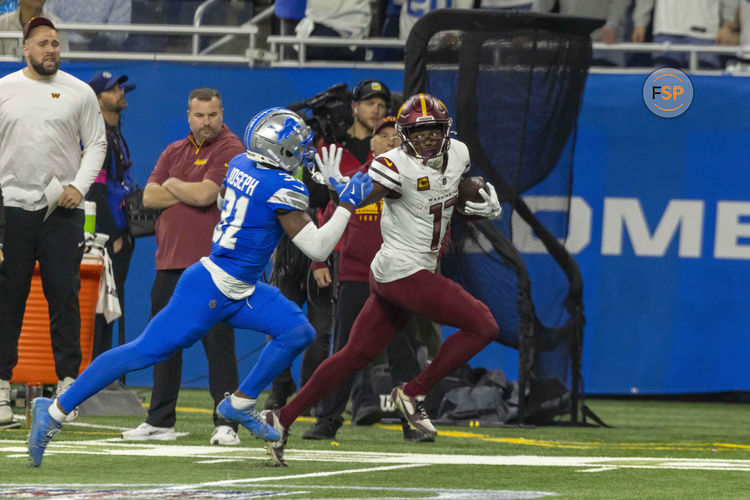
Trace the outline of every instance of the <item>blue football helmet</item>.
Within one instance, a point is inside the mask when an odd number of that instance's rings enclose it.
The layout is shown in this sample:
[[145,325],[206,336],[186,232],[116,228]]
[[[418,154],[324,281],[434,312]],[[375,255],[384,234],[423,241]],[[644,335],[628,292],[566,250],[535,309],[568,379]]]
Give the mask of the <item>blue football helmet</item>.
[[254,160],[284,170],[295,176],[300,167],[312,168],[314,164],[315,149],[312,144],[313,135],[311,130],[297,114],[285,108],[278,107],[268,109],[259,113],[250,121],[245,130],[243,141],[244,146],[249,156]]

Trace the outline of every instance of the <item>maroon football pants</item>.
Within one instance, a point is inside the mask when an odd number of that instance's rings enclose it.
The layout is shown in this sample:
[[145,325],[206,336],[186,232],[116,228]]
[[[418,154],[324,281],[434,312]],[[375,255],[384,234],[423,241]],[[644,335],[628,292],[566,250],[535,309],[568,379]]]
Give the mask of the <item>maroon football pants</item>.
[[486,305],[473,297],[458,284],[441,275],[422,270],[410,276],[389,283],[378,283],[370,273],[370,295],[353,325],[347,345],[323,362],[296,396],[280,410],[280,419],[283,426],[288,428],[296,418],[334,389],[340,383],[373,360],[386,346],[391,338],[406,325],[413,314],[417,314],[441,324],[458,328],[443,344],[436,357],[427,368],[408,384],[405,389],[406,394],[412,396],[424,394],[438,382],[464,364],[498,336],[498,327]]

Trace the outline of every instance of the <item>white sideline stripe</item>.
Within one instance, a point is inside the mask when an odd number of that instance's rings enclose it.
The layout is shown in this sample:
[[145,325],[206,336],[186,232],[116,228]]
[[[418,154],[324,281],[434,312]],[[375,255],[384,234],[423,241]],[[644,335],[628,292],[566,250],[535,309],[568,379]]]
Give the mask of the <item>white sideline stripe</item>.
[[[130,430],[133,428],[131,427],[125,427],[111,426],[79,422],[73,421],[75,422],[66,423],[64,427],[88,427],[97,429],[112,430],[120,432]],[[25,415],[19,415],[15,414],[14,417],[16,420],[20,420],[25,422],[26,418]],[[178,436],[183,435],[189,435],[189,433],[177,433]]]
[[283,476],[278,476],[254,478],[208,482],[177,486],[168,488],[176,490],[187,489],[192,489],[205,487],[230,486],[268,481],[280,481],[292,479],[311,478],[327,477],[336,475],[383,471],[424,466],[429,464],[403,464],[399,465],[354,469],[302,474]]
[[[618,468],[742,471],[750,473],[750,459],[699,459],[664,457],[612,457],[590,456],[574,457],[566,456],[502,455],[464,455],[332,451],[326,450],[286,450],[285,457],[292,461],[329,462],[376,464],[380,466],[397,465],[465,465],[512,466],[574,467],[586,470]],[[168,445],[151,442],[128,442],[116,438],[105,440],[83,441],[52,441],[45,455],[79,454],[123,456],[181,457],[206,460],[227,459],[268,460],[264,448]],[[9,458],[27,458],[26,443],[18,440],[0,440],[0,453]]]

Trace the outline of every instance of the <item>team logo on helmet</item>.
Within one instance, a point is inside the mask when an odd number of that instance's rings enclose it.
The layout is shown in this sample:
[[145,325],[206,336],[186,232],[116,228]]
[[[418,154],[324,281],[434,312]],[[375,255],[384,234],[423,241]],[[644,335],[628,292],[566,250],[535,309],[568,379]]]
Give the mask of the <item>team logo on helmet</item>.
[[276,142],[278,144],[285,140],[288,140],[294,133],[298,133],[302,131],[302,127],[300,125],[298,120],[292,117],[288,117],[285,121],[281,129],[278,133],[278,138]]

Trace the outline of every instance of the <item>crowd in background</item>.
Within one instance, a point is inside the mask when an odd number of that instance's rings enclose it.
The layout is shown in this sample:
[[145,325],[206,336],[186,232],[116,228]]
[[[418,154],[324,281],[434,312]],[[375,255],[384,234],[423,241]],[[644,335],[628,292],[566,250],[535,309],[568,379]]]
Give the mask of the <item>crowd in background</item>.
[[[625,42],[670,42],[674,44],[709,45],[750,44],[750,2],[737,0],[374,0],[222,0],[206,7],[201,20],[202,25],[241,25],[272,5],[275,15],[259,23],[262,48],[267,34],[342,38],[354,40],[387,36],[405,41],[412,26],[426,13],[440,8],[521,10],[601,19],[605,24],[591,35],[594,41],[610,44]],[[49,0],[0,0],[0,24],[6,31],[18,30],[29,17],[28,11],[41,11],[52,20],[70,23],[125,24],[193,24],[196,11],[203,2],[195,0]],[[191,36],[130,34],[119,32],[70,32],[65,41],[72,50],[106,51],[185,52],[191,48]],[[622,52],[597,51],[594,64],[609,66],[687,65],[687,55],[683,53],[626,54]],[[306,56],[308,60],[399,60],[404,56],[402,50],[374,51],[359,47],[322,47],[308,46]],[[238,36],[233,43],[225,44],[211,53],[242,52],[246,39]],[[699,59],[702,68],[717,68],[727,62],[716,55],[706,54]],[[2,54],[13,54],[18,45],[15,39],[0,40]],[[219,37],[202,36],[200,48],[205,49]],[[290,51],[285,57],[295,56]]]

